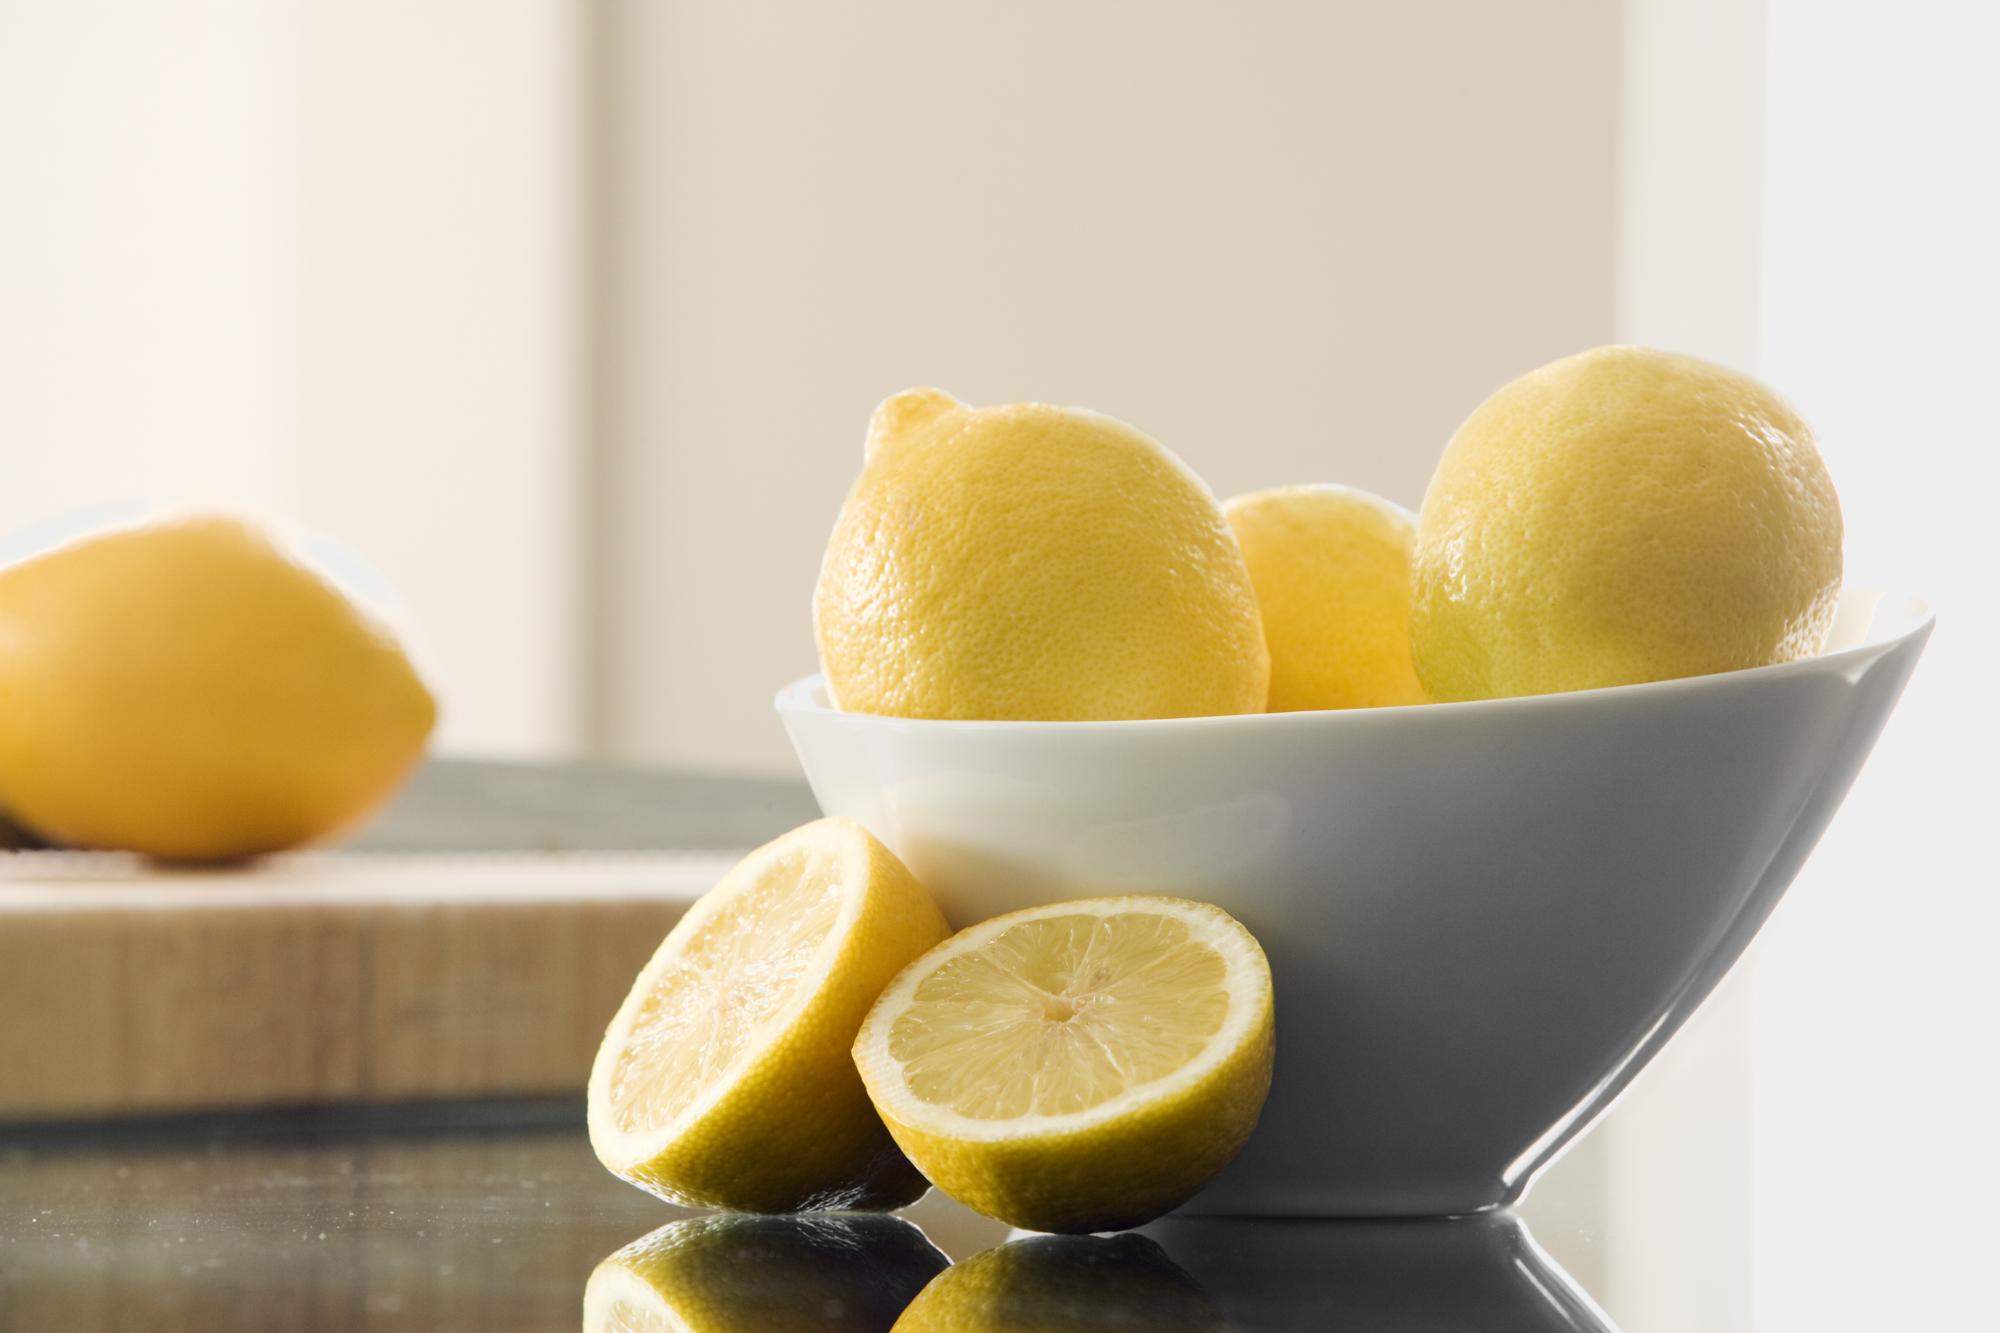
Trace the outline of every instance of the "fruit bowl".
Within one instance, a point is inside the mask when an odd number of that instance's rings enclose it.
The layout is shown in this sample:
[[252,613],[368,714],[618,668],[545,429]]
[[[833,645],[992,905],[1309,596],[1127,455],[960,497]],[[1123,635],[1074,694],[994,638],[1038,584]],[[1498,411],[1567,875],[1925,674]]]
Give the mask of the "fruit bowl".
[[1277,993],[1277,1070],[1260,1125],[1241,1155],[1187,1208],[1216,1215],[1381,1216],[1464,1214],[1509,1204],[1620,1092],[1702,1002],[1754,936],[1836,810],[1911,673],[1933,621],[1915,597],[1848,591],[1821,656],[1744,671],[1556,695],[1381,709],[1110,722],[935,721],[844,713],[829,707],[817,676],[784,688],[776,705],[822,809],[859,820],[901,856],[958,927],[1016,908],[1103,892],[1159,892],[1212,901],[1238,917],[1266,947]]

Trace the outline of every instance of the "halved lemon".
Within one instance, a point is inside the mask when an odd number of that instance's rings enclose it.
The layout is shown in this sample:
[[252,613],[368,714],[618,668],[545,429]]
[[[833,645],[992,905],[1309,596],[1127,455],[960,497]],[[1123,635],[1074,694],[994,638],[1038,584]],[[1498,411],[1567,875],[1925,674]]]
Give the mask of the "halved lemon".
[[898,1152],[871,1106],[847,1052],[870,1005],[897,972],[949,933],[935,904],[897,858],[853,820],[833,818],[806,825],[749,854],[687,912],[644,968],[604,1036],[588,1084],[588,1122],[593,1149],[610,1171],[675,1203],[759,1212],[896,1207],[921,1195],[925,1183]]
[[1254,1126],[1270,1086],[1274,1030],[1271,979],[1264,953],[1247,930],[1218,907],[1174,898],[1126,896],[1068,902],[1006,914],[966,930],[923,956],[890,984],[862,1026],[853,1051],[863,1082],[896,1142],[933,1184],[969,1206],[1021,1228],[1088,1233],[1140,1225],[1188,1199],[1241,1148]]

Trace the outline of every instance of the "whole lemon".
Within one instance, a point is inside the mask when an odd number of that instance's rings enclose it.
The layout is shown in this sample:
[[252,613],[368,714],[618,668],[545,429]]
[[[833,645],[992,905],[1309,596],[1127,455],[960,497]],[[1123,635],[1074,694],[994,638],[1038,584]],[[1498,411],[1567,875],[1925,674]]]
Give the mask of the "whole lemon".
[[246,523],[224,516],[196,516],[88,536],[0,571],[0,807],[43,836],[71,846],[127,849],[169,859],[216,860],[249,856],[312,841],[355,821],[391,793],[419,756],[436,715],[433,699],[397,644],[326,582]]
[[1633,347],[1604,347],[1551,363],[1499,389],[1461,425],[1438,465],[1421,509],[1413,577],[1412,646],[1417,675],[1436,700],[1462,700],[1556,692],[1720,672],[1809,656],[1821,649],[1842,582],[1841,519],[1836,493],[1807,424],[1775,392],[1748,376],[1692,358]]
[[1428,702],[1411,661],[1409,633],[1411,566],[1416,521],[1408,511],[1368,492],[1334,485],[1296,485],[1239,496],[1225,506],[1257,591],[1271,662],[1268,711],[1356,708]]
[[841,511],[821,568],[813,609],[818,648],[834,703],[850,711],[924,718],[1069,720],[1170,717],[1262,711],[1270,669],[1255,594],[1241,554],[1213,494],[1178,458],[1138,430],[1095,412],[1032,403],[973,409],[934,389],[892,396],[874,413],[865,465]]

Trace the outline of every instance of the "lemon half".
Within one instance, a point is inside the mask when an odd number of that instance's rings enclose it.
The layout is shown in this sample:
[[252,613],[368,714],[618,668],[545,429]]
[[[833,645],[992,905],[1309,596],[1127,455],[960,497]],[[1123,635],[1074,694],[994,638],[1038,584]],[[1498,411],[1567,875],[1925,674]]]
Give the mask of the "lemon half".
[[1088,1232],[1139,1225],[1186,1200],[1235,1155],[1253,1128],[1270,1085],[1273,1035],[1272,981],[1264,954],[1250,933],[1218,907],[1179,899],[1132,896],[1080,900],[1005,914],[962,932],[898,975],[869,1014],[854,1045],[854,1058],[877,1109],[901,1148],[935,1185],[968,1206],[1014,1225],[1041,1231]]
[[921,1195],[925,1185],[898,1152],[871,1107],[847,1052],[869,1007],[895,973],[949,933],[938,908],[893,854],[851,819],[833,818],[811,823],[751,853],[683,916],[642,972],[608,1029],[593,1066],[588,1091],[588,1130],[597,1156],[613,1173],[676,1203],[762,1212],[899,1206]]

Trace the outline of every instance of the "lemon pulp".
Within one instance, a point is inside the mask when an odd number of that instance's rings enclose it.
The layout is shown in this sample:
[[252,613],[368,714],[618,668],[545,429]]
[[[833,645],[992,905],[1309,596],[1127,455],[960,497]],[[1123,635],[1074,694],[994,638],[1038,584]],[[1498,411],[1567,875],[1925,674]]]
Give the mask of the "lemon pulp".
[[678,1204],[756,1212],[895,1207],[919,1197],[926,1185],[898,1151],[870,1103],[848,1051],[869,1008],[899,970],[949,933],[941,914],[899,860],[857,823],[836,817],[811,823],[751,853],[685,914],[638,977],[603,1038],[589,1083],[589,1130],[597,1156],[613,1173]]
[[610,1103],[618,1125],[628,1133],[667,1126],[690,1109],[704,1092],[715,1087],[757,1042],[758,1031],[783,1025],[834,933],[843,903],[838,866],[823,852],[796,845],[785,850],[738,898],[732,911],[704,920],[650,986],[610,1079]]
[[1001,1121],[1082,1112],[1174,1072],[1196,1057],[1219,1030],[1230,1006],[1226,965],[1214,948],[1192,938],[1186,924],[1172,917],[1073,914],[1025,920],[1000,934],[985,950],[949,959],[917,987],[913,1006],[890,1028],[889,1045],[915,1098],[972,1120]]

